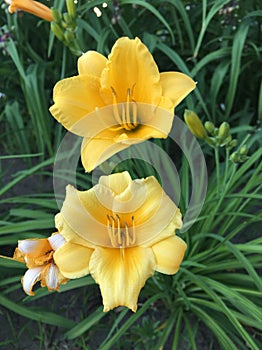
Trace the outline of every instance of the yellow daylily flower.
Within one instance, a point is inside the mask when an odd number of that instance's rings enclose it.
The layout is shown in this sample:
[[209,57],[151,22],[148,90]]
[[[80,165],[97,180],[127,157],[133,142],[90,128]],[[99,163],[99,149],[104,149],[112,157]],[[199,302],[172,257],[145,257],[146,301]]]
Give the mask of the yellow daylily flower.
[[120,305],[128,307],[135,312],[137,308],[137,302],[138,296],[147,279],[156,271],[168,274],[175,274],[178,270],[183,258],[186,248],[186,244],[182,239],[175,235],[175,230],[182,226],[181,212],[167,195],[153,176],[143,179],[132,180],[128,172],[124,172],[105,176],[101,176],[97,185],[86,191],[78,191],[72,185],[67,186],[66,197],[60,212],[56,216],[56,226],[67,242],[54,253],[54,260],[62,274],[66,277],[72,279],[91,274],[95,281],[99,284],[104,304],[104,311],[108,311]]
[[10,13],[14,13],[18,10],[24,11],[46,20],[49,21],[53,21],[53,17],[52,12],[48,7],[41,3],[37,1],[29,0],[5,0],[6,3],[10,5],[8,9]]
[[61,284],[67,283],[68,279],[62,275],[57,266],[53,260],[53,253],[66,242],[62,235],[56,233],[45,239],[27,239],[18,241],[18,246],[14,253],[13,259],[25,263],[28,269],[22,279],[23,290],[29,295],[34,295],[33,288],[35,284],[39,281],[41,282],[41,287],[46,287],[50,290],[58,290]]
[[123,37],[116,41],[108,58],[94,51],[88,51],[78,59],[78,71],[79,75],[61,80],[55,85],[53,95],[54,105],[49,109],[53,116],[66,128],[72,132],[84,138],[82,143],[81,156],[83,165],[86,171],[90,171],[116,153],[128,147],[132,144],[138,143],[151,138],[166,138],[170,132],[174,116],[174,107],[180,103],[196,86],[195,82],[188,76],[179,72],[169,72],[159,73],[158,67],[149,51],[139,38],[131,39]]

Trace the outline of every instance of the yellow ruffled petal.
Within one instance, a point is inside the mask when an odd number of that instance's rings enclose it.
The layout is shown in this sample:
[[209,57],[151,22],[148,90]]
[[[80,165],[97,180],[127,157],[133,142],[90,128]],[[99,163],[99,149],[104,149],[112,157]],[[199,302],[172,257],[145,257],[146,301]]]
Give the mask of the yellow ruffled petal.
[[110,189],[117,195],[125,191],[125,190],[129,185],[132,181],[130,174],[126,171],[121,173],[112,174],[108,176],[101,176],[99,179],[99,184],[104,186]]
[[116,41],[108,58],[107,66],[103,71],[101,77],[101,93],[107,105],[113,102],[112,88],[115,91],[117,103],[126,102],[128,93],[128,90],[135,101],[153,104],[157,105],[161,94],[161,85],[159,82],[159,73],[158,68],[151,54],[145,45],[138,38],[130,39],[126,37],[122,37]]
[[121,249],[105,248],[97,248],[94,252],[91,257],[89,266],[91,275],[100,286],[105,312],[121,305],[129,308],[135,312],[137,308],[137,302],[138,296],[147,279],[153,274],[155,266],[155,260],[151,248],[144,248],[136,247],[134,248]]
[[175,274],[178,270],[180,266],[184,256],[187,246],[185,242],[181,238],[177,236],[173,236],[163,240],[155,244],[151,247],[155,256],[157,265],[155,270],[162,273],[167,274]]
[[107,216],[111,214],[111,209],[105,208],[97,198],[97,192],[101,190],[101,196],[107,196],[106,187],[97,185],[87,191],[77,191],[73,186],[67,185],[66,197],[62,207],[60,215],[56,219],[56,225],[60,233],[65,237],[67,241],[73,242],[91,248],[95,245],[103,245],[107,246],[110,245],[110,239],[108,234],[107,221]]
[[145,179],[136,181],[144,181],[146,188],[146,195],[143,203],[133,214],[135,223],[136,237],[136,244],[145,246],[149,246],[153,243],[173,234],[176,228],[180,228],[182,225],[181,215],[180,211],[164,191],[156,179],[152,176]]
[[68,278],[72,279],[79,278],[88,274],[89,272],[89,264],[90,258],[94,250],[80,245],[79,245],[68,242],[60,248],[54,253],[54,260],[62,275]]
[[196,83],[188,76],[182,73],[178,72],[163,72],[165,73],[160,73],[160,81],[162,88],[162,95],[167,98],[171,100],[173,104],[173,107],[177,106],[191,91],[195,89],[196,85]]
[[84,239],[79,236],[71,227],[69,223],[67,221],[69,220],[65,220],[62,214],[61,213],[57,213],[55,217],[55,225],[58,230],[65,239],[68,243],[69,242],[85,246],[89,247],[90,245],[90,243]]
[[89,113],[94,111],[96,107],[102,107],[104,104],[99,94],[100,85],[100,81],[98,77],[90,75],[81,75],[61,80],[55,85],[53,95],[54,105],[50,107],[51,114],[67,129],[81,136],[84,131],[77,123]]
[[102,71],[106,66],[107,60],[104,56],[99,53],[95,51],[88,51],[78,58],[78,71],[80,75],[93,75],[99,77],[101,76]]

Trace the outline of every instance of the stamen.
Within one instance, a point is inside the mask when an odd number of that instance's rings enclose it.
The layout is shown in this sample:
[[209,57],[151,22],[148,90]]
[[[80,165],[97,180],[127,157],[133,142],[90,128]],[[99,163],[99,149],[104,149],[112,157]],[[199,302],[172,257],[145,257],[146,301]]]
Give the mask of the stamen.
[[128,126],[129,124],[131,129],[132,129],[130,117],[130,112],[129,108],[131,107],[129,107],[130,101],[130,90],[128,87],[127,94],[126,110],[126,119]]
[[132,216],[132,237],[130,243],[132,246],[135,242],[136,238],[135,229],[134,216]]
[[132,215],[132,228],[128,226],[127,222],[124,222],[124,227],[121,227],[121,219],[119,215],[115,213],[115,216],[109,215],[107,215],[107,230],[110,240],[112,247],[117,248],[124,249],[127,247],[134,245],[135,241],[135,229],[134,218]]
[[112,86],[111,88],[113,96],[113,110],[114,116],[116,120],[119,125],[122,125],[122,121],[120,117],[117,103],[117,96],[116,92]]
[[125,240],[126,246],[129,246],[130,244],[130,239],[129,235],[128,226],[126,222],[125,223]]
[[[114,117],[119,126],[114,127],[114,126],[109,128],[114,131],[118,131],[124,128],[128,131],[130,131],[136,127],[137,125],[137,106],[135,100],[131,98],[134,88],[135,84],[134,84],[130,92],[130,88],[127,89],[127,97],[126,102],[122,102],[121,107],[121,114],[120,116],[118,103],[117,99],[117,95],[115,90],[111,85],[111,89],[113,96],[113,111]],[[131,110],[131,106],[129,105],[132,105],[132,113]]]
[[118,227],[117,228],[117,240],[119,245],[123,244],[122,243],[121,234],[120,219],[119,215],[117,214],[116,213]]
[[132,114],[133,116],[133,126],[136,127],[137,125],[137,105],[135,101],[132,102],[132,105],[133,109],[132,107],[133,112]]
[[113,247],[114,245],[114,239],[113,235],[112,228],[110,221],[110,218],[108,214],[107,217],[107,230],[110,240],[110,241],[112,245]]

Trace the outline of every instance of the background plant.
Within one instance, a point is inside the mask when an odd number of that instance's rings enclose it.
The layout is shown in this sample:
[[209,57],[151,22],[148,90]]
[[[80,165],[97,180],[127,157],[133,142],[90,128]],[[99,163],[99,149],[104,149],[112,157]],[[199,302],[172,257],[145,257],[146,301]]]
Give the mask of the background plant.
[[[61,294],[49,293],[43,289],[37,291],[34,298],[24,297],[20,282],[24,267],[17,263],[0,259],[1,282],[0,317],[5,323],[0,332],[0,343],[2,347],[18,349],[26,348],[55,349],[63,348],[78,349],[205,349],[261,349],[261,278],[259,274],[261,267],[261,193],[261,132],[262,104],[261,71],[257,68],[261,63],[261,8],[259,0],[245,1],[185,1],[180,0],[158,1],[77,1],[73,43],[83,52],[92,49],[107,55],[116,39],[121,36],[140,37],[152,52],[161,71],[178,70],[188,74],[198,82],[197,89],[175,111],[182,118],[185,108],[195,111],[203,122],[212,121],[217,128],[224,120],[229,123],[232,137],[238,140],[238,145],[228,152],[224,146],[211,147],[203,141],[199,141],[207,159],[209,178],[207,197],[200,216],[190,230],[183,235],[188,244],[187,255],[178,274],[174,276],[155,275],[148,281],[141,294],[138,311],[134,314],[122,308],[103,314],[99,292],[91,277],[75,280],[61,287]],[[52,191],[52,168],[56,151],[65,132],[50,116],[48,109],[52,102],[52,88],[59,79],[76,74],[77,56],[69,42],[60,41],[50,29],[50,24],[24,13],[9,15],[3,4],[0,16],[1,23],[0,110],[1,187],[0,234],[1,254],[11,256],[18,239],[47,236],[54,231],[54,215],[58,210]],[[171,140],[153,140],[171,156],[180,172],[181,190],[181,211],[185,213],[190,199],[191,179],[187,160]],[[143,177],[155,172],[148,164],[135,160],[129,160],[124,164],[119,164],[116,171],[128,168],[133,177]],[[239,151],[244,144],[248,147],[247,158],[243,164],[229,161],[230,153]],[[87,188],[92,183],[79,164],[77,183],[80,188]],[[46,1],[47,6],[53,5],[61,14],[68,13],[65,1]],[[172,182],[172,176],[166,164],[158,160]],[[69,29],[64,25],[64,33]]]

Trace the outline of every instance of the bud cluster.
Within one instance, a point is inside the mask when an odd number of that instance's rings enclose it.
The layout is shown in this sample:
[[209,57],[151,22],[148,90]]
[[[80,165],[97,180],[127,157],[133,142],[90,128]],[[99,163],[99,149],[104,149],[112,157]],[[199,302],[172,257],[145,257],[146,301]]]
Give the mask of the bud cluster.
[[[218,128],[212,122],[208,121],[203,124],[202,122],[195,112],[189,110],[185,110],[184,114],[184,118],[187,125],[192,134],[198,138],[203,140],[211,146],[215,148],[218,147],[225,147],[228,151],[237,146],[238,143],[236,139],[233,139],[230,130],[230,125],[226,122],[222,122]],[[235,163],[241,163],[245,161],[249,158],[247,155],[248,149],[246,145],[242,145],[238,150],[233,152],[230,156],[230,160]]]
[[61,14],[59,10],[55,8],[52,8],[52,14],[54,19],[51,25],[51,29],[59,41],[63,42],[70,50],[73,54],[78,56],[82,53],[78,45],[76,39],[76,31],[77,27],[76,22],[76,5],[74,0],[66,0],[67,12],[62,14]]

